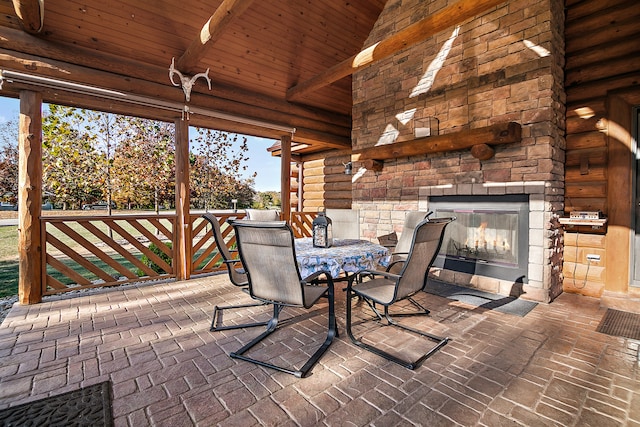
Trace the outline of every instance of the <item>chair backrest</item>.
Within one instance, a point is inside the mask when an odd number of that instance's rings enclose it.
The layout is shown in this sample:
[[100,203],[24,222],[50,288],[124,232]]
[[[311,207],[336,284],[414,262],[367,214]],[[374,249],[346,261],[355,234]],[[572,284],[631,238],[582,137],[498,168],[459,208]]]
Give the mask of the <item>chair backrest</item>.
[[326,209],[326,216],[330,218],[332,222],[332,232],[333,238],[342,239],[360,239],[360,228],[359,211],[351,209]]
[[259,221],[280,221],[280,215],[279,211],[275,210],[259,209],[246,209],[246,220]]
[[415,229],[410,250],[402,269],[399,274],[400,277],[396,284],[395,295],[394,300],[405,298],[424,288],[427,282],[428,273],[441,247],[446,226],[455,219],[453,218],[446,219],[441,218],[436,222],[431,222],[427,219],[419,223]]
[[304,306],[303,285],[300,276],[296,259],[292,229],[284,222],[234,221],[233,224],[236,235],[240,256],[247,272],[250,293],[253,297],[269,302],[287,305]]
[[402,231],[399,237],[394,250],[395,253],[409,253],[411,246],[414,232],[418,224],[422,222],[429,214],[428,212],[416,211],[410,211],[406,213]]
[[[237,286],[245,286],[248,284],[248,280],[243,268],[237,268],[240,264],[240,260],[232,255],[226,243],[222,234],[220,223],[217,217],[210,213],[206,213],[201,216],[209,222],[212,227],[213,236],[220,255],[224,261],[229,273],[229,277],[232,283]],[[232,260],[237,260],[237,263],[231,263]]]

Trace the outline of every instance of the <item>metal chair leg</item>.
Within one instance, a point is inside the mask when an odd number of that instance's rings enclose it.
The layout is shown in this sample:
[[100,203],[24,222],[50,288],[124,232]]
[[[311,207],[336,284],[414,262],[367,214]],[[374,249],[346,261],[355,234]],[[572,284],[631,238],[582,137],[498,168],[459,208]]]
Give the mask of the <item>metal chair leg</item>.
[[[347,333],[351,340],[354,344],[386,359],[409,369],[413,370],[421,365],[425,360],[431,356],[451,340],[447,337],[441,337],[422,331],[399,324],[393,320],[389,313],[389,307],[385,305],[384,315],[377,310],[374,303],[365,297],[363,298],[381,321],[384,316],[389,326],[397,327],[425,337],[436,342],[436,345],[423,355],[416,360],[408,361],[387,352],[381,349],[366,343],[354,336],[352,329],[352,298],[358,295],[349,287],[347,291],[346,323]],[[418,314],[417,312],[410,315]]]
[[273,317],[268,323],[266,330],[258,336],[238,350],[230,354],[230,357],[242,360],[275,370],[293,375],[299,378],[304,378],[326,351],[337,334],[336,319],[335,314],[333,288],[330,286],[328,298],[329,305],[328,322],[328,330],[326,339],[322,344],[299,370],[290,369],[252,358],[245,355],[244,354],[276,330],[278,325],[278,316],[283,307],[280,305],[274,305]]
[[222,311],[230,309],[238,309],[252,307],[256,307],[266,305],[267,303],[262,302],[260,303],[255,303],[239,305],[221,306],[215,306],[214,309],[210,331],[218,331],[238,329],[254,327],[267,325],[268,321],[248,323],[243,324],[231,325],[222,325]]

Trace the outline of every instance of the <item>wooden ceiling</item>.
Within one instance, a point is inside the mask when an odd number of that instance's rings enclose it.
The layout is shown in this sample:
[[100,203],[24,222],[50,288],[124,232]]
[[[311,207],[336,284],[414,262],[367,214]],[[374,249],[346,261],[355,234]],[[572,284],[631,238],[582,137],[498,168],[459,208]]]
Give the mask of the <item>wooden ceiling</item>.
[[[0,68],[110,89],[137,96],[180,105],[185,104],[183,91],[170,82],[168,69],[174,57],[178,71],[191,75],[209,70],[212,86],[211,91],[203,78],[195,83],[189,105],[194,109],[200,108],[296,130],[293,141],[298,144],[297,154],[311,153],[333,148],[350,148],[351,114],[351,77],[317,78],[365,48],[364,44],[387,0],[183,0],[179,2],[170,0],[0,0]],[[122,113],[169,120],[176,119],[177,112],[67,91],[59,88],[41,89],[45,102],[55,102]],[[191,113],[190,122],[195,125],[278,139],[284,131],[249,123],[243,123]],[[20,88],[30,88],[28,83],[3,84],[1,96],[16,96]]]

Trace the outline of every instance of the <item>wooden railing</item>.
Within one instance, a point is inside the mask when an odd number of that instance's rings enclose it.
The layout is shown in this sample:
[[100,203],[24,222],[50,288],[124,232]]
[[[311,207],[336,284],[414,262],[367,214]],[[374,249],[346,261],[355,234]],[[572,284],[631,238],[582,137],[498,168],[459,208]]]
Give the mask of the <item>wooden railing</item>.
[[[163,279],[175,278],[176,241],[174,232],[177,220],[175,215],[137,214],[136,215],[66,216],[41,218],[43,253],[42,296],[89,288],[102,287]],[[194,213],[189,216],[191,241],[190,250],[191,262],[189,275],[200,275],[224,270],[210,227],[200,215]],[[291,216],[291,225],[296,237],[311,237],[311,223],[317,214],[293,212]],[[233,228],[226,222],[230,218],[243,218],[245,213],[216,213],[227,246],[232,250],[236,243]]]
[[[222,259],[216,246],[212,231],[207,221],[200,216],[196,215],[191,215],[192,247],[191,251],[192,257],[191,273],[195,275],[214,272],[227,268],[222,263]],[[233,232],[233,228],[227,221],[231,218],[236,218],[240,219],[244,217],[244,213],[223,214],[215,213],[219,221],[222,235],[228,248],[233,249],[236,244],[235,234]]]
[[172,264],[174,257],[174,243],[175,215],[150,215],[79,216],[49,217],[41,219],[43,250],[43,273],[42,294],[47,295],[74,290],[174,277],[175,273]]
[[306,237],[312,237],[312,224],[313,220],[317,215],[317,213],[307,212],[291,212],[291,222],[290,224],[294,232],[295,238]]

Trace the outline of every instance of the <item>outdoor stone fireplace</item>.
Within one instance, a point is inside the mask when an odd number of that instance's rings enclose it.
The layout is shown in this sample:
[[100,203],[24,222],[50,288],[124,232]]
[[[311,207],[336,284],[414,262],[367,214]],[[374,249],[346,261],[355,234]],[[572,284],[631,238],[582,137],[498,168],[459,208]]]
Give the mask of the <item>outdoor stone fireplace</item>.
[[[354,152],[375,152],[375,148],[390,144],[419,145],[427,148],[438,144],[438,137],[451,133],[451,140],[459,141],[471,131],[514,121],[521,126],[521,136],[515,141],[494,145],[479,157],[473,150],[453,148],[383,159],[375,164],[353,161],[352,208],[361,210],[361,236],[373,240],[393,231],[400,232],[407,210],[435,211],[438,216],[455,216],[459,219],[448,227],[449,238],[433,272],[445,281],[502,294],[510,294],[514,288],[522,289],[524,298],[548,302],[562,292],[563,234],[556,218],[564,212],[564,109],[563,70],[564,46],[562,36],[564,13],[562,1],[546,0],[534,3],[511,3],[499,6],[478,17],[376,63],[353,75],[353,118],[352,145]],[[400,9],[399,2],[388,2],[365,45],[373,45],[391,31],[396,31],[452,2],[404,0]],[[421,132],[428,122],[428,137]],[[499,222],[497,218],[506,219],[509,224]],[[483,145],[484,140],[472,143]]]

